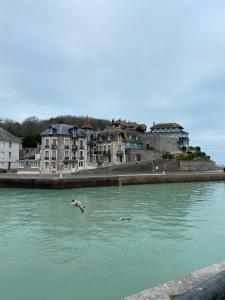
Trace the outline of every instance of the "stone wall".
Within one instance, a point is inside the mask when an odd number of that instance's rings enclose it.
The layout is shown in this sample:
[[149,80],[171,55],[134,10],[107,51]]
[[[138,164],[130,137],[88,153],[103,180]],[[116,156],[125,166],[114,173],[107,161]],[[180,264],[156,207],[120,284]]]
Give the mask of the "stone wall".
[[159,159],[157,160],[143,161],[139,161],[122,164],[118,164],[113,166],[100,168],[91,170],[86,170],[82,171],[82,174],[105,174],[122,173],[120,174],[128,173],[132,174],[139,173],[150,173],[154,172],[155,173],[159,172],[162,173],[163,171],[168,172],[194,171],[208,171],[217,169],[214,162],[209,162],[205,161],[201,162],[193,161],[187,161],[165,160]]
[[215,163],[212,161],[209,162],[205,161],[180,161],[180,170],[183,171],[203,171],[214,170],[215,168]]
[[13,174],[0,175],[0,187],[9,187],[32,188],[49,188],[54,189],[77,188],[89,187],[112,186],[116,186],[144,184],[174,183],[183,182],[213,181],[225,181],[225,173],[221,172],[207,172],[203,173],[195,172],[187,172],[183,173],[147,174],[117,174],[119,175],[113,174],[109,175],[105,174],[100,175],[72,176],[65,177],[55,176],[46,176],[35,175],[31,176],[27,175],[11,175]]
[[144,148],[151,147],[156,151],[159,153],[163,154],[165,153],[176,154],[181,153],[181,151],[177,143],[177,139],[175,138],[168,137],[161,135],[149,133],[145,133],[145,134],[140,136],[141,140],[141,141],[143,144]]

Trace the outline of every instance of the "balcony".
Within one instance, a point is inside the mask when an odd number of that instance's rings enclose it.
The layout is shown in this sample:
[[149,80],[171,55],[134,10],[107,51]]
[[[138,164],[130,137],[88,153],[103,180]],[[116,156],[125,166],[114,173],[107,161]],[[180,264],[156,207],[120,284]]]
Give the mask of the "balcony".
[[56,144],[52,144],[52,150],[56,150],[57,149],[57,145]]
[[45,160],[49,160],[49,156],[45,156],[44,159]]
[[82,157],[79,157],[79,160],[84,160],[84,157],[80,156]]
[[123,151],[119,150],[117,151],[117,155],[123,155]]
[[76,145],[72,145],[72,150],[78,150],[78,146]]
[[68,145],[64,145],[64,149],[69,149],[71,147]]
[[77,157],[76,156],[72,156],[72,160],[75,161],[77,161]]
[[44,147],[48,149],[49,147],[50,146],[46,144]]
[[56,157],[51,157],[51,160],[56,160]]
[[82,151],[84,149],[84,145],[80,145],[79,149],[80,148]]
[[65,155],[64,160],[69,160],[69,158],[70,157],[66,156]]
[[96,142],[92,141],[87,141],[87,146],[93,147],[96,146]]

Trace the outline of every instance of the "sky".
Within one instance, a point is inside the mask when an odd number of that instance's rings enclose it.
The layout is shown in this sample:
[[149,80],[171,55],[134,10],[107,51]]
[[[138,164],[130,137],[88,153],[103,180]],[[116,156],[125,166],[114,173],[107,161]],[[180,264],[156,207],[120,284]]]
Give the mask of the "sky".
[[87,115],[98,118],[115,119],[119,118],[144,123],[149,127],[154,122],[178,122],[190,133],[190,145],[199,146],[218,163],[225,163],[225,1],[193,0],[46,0],[33,1],[27,0],[0,0],[0,119],[13,119],[20,122],[31,116],[36,116],[41,119],[59,115]]

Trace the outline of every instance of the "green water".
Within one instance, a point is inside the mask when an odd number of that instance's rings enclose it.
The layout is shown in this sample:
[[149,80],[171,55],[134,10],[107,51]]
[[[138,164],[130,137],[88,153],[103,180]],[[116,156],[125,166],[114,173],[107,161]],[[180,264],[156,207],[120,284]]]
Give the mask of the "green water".
[[[221,182],[215,183],[195,183],[151,185],[65,190],[46,190],[0,189],[0,299],[7,300],[117,300],[124,296],[131,294],[186,274],[201,267],[225,260],[225,183]],[[73,198],[77,198],[86,204],[87,208],[84,215],[80,213],[79,209],[71,207],[67,203]],[[113,217],[126,216],[130,217],[131,221],[118,221],[112,222]]]

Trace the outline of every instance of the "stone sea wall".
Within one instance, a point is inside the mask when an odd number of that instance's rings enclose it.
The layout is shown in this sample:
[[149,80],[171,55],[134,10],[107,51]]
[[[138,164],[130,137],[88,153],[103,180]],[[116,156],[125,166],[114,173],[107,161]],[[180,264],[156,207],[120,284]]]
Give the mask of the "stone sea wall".
[[54,189],[75,188],[89,187],[112,186],[118,186],[140,184],[174,183],[181,182],[209,181],[225,181],[225,173],[219,172],[189,172],[183,173],[179,173],[159,174],[151,174],[113,175],[106,175],[108,174],[100,175],[77,176],[63,177],[61,178],[57,176],[34,176],[12,175],[13,176],[5,175],[0,175],[0,187],[10,187],[33,188],[50,188]]

